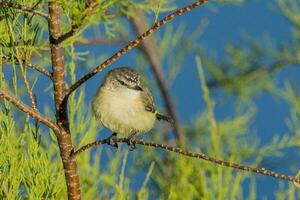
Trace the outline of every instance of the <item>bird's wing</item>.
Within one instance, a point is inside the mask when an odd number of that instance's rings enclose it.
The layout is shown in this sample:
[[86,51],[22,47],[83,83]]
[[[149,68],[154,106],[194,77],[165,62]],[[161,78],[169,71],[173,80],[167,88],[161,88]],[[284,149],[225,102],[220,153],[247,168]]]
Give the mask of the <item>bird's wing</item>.
[[143,92],[141,93],[143,101],[143,102],[145,106],[146,111],[154,113],[156,112],[156,108],[153,97],[151,93],[148,88],[144,88]]
[[146,111],[150,112],[155,113],[156,118],[159,120],[163,120],[168,122],[172,124],[174,123],[174,121],[171,117],[163,115],[164,114],[159,113],[156,109],[156,108],[153,97],[151,93],[148,88],[144,88],[143,93],[142,91],[142,96],[143,102],[145,106]]

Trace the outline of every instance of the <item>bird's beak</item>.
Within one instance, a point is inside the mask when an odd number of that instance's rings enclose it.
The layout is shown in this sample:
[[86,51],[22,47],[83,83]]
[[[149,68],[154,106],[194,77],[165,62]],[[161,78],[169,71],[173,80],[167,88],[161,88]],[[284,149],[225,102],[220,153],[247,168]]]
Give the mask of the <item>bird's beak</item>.
[[141,87],[137,85],[132,88],[132,89],[140,91],[143,91],[143,87],[142,89]]

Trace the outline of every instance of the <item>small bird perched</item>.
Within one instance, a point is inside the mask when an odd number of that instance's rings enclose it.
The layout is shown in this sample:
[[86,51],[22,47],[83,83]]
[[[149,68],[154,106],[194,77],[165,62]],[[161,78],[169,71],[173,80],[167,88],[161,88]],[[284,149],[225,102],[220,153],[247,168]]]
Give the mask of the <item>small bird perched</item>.
[[135,146],[132,142],[136,135],[142,132],[147,132],[153,128],[156,119],[160,120],[164,120],[171,123],[174,121],[170,118],[159,113],[156,109],[153,97],[150,91],[143,82],[140,75],[133,69],[126,67],[121,67],[112,70],[107,73],[102,84],[98,90],[92,101],[92,110],[95,116],[106,128],[110,129],[113,133],[108,139],[110,145],[118,147],[117,143],[112,143],[112,138],[117,136],[117,134],[125,134],[129,135],[127,143],[133,150]]

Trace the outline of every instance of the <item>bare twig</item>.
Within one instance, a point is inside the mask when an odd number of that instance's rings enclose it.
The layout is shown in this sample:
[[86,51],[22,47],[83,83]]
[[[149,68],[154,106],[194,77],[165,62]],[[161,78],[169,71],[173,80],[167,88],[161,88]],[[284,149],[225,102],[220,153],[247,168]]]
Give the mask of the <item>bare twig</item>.
[[44,124],[50,128],[57,134],[58,132],[58,128],[56,124],[49,119],[44,116],[38,112],[34,110],[18,99],[13,95],[8,92],[1,89],[0,90],[0,97],[4,98],[5,99],[14,105],[18,108],[32,117],[37,120]]
[[20,67],[21,74],[23,78],[24,83],[28,93],[29,99],[30,99],[33,110],[37,111],[37,109],[36,102],[34,97],[33,92],[27,79],[26,72],[26,70],[24,66],[24,63],[21,58],[20,53],[17,48],[16,51],[16,56],[17,54],[16,59],[18,60]]
[[[29,62],[26,62],[25,59],[22,59],[22,63],[30,68],[35,70],[43,74],[51,79],[52,79],[52,74],[48,71],[37,65]],[[3,55],[1,56],[5,59],[3,60],[10,61],[11,59],[11,57],[7,55]],[[18,60],[15,56],[15,60],[18,61]],[[15,63],[20,65],[20,63],[19,62]]]
[[85,9],[83,18],[79,24],[75,24],[71,26],[71,30],[61,35],[57,40],[58,43],[60,43],[69,38],[73,36],[79,29],[84,23],[85,21],[92,12],[95,7],[96,7],[98,0],[88,0],[88,2]]
[[[150,147],[158,148],[177,153],[188,157],[192,157],[205,160],[211,162],[215,164],[240,170],[245,171],[252,172],[280,179],[289,181],[295,184],[300,184],[300,178],[274,172],[270,170],[268,170],[264,168],[259,168],[252,166],[245,165],[231,162],[215,158],[207,155],[203,153],[196,153],[187,151],[182,149],[178,147],[174,147],[164,144],[160,144],[152,142],[148,142],[143,140],[134,140],[133,139],[132,144],[137,144]],[[112,141],[108,140],[109,139],[105,139],[103,140],[99,140],[88,144],[80,148],[72,154],[72,158],[77,156],[81,153],[93,147],[104,144],[110,144]],[[113,138],[113,142],[123,143],[128,143],[128,138]]]
[[51,79],[52,79],[52,74],[48,71],[37,65],[32,63],[25,63],[26,65],[27,66],[43,74]]
[[34,97],[33,92],[27,79],[23,64],[20,64],[21,73],[23,77],[24,83],[28,93],[29,99],[30,99],[33,110],[37,111],[37,109],[36,102]]
[[48,20],[49,20],[49,15],[46,13],[42,11],[34,9],[24,5],[20,5],[16,3],[10,2],[8,2],[4,0],[3,0],[1,1],[0,2],[0,7],[8,7],[24,11],[29,12],[43,17]]
[[[141,48],[140,48],[145,55],[148,59],[150,63],[150,65],[155,77],[167,108],[168,113],[170,114],[174,121],[174,125],[175,133],[177,139],[180,146],[184,146],[185,145],[185,141],[184,132],[176,112],[175,105],[172,99],[167,82],[165,79],[159,57],[157,48],[154,42],[151,38],[148,38],[142,41]],[[145,20],[142,12],[137,11],[137,15],[131,19],[134,28],[137,34],[137,35],[141,35],[146,29],[146,24],[147,24]]]
[[106,67],[110,65],[130,50],[140,44],[143,40],[149,36],[155,31],[176,17],[181,15],[194,9],[202,5],[207,2],[209,1],[207,0],[197,0],[196,2],[178,10],[170,14],[161,20],[157,22],[149,29],[137,38],[121,49],[119,51],[95,68],[90,72],[86,74],[74,83],[68,90],[64,101],[66,101],[71,93],[73,92],[85,82],[95,75],[101,71]]

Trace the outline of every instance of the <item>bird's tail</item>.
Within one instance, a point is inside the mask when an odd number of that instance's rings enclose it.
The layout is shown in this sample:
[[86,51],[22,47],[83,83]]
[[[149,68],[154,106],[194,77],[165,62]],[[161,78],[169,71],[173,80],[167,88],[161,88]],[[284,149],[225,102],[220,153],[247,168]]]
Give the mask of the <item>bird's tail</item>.
[[156,114],[156,118],[159,120],[163,120],[168,122],[172,124],[174,124],[174,121],[171,117],[167,116],[164,115],[159,113],[158,111]]

